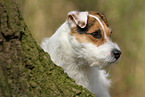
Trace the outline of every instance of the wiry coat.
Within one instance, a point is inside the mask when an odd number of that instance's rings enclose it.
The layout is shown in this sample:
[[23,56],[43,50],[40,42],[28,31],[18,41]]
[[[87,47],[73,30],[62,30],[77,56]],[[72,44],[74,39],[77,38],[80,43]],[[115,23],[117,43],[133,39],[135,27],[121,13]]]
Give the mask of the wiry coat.
[[[73,11],[68,14],[68,18],[67,19],[61,27],[56,31],[54,35],[53,35],[49,38],[45,38],[42,43],[41,46],[44,50],[44,51],[49,53],[53,62],[57,65],[63,68],[65,73],[67,73],[69,77],[73,78],[76,82],[78,84],[83,86],[89,90],[97,96],[102,97],[110,97],[108,90],[108,88],[110,85],[110,80],[107,79],[108,74],[101,68],[107,67],[112,63],[116,62],[117,59],[112,54],[112,50],[116,49],[120,50],[117,44],[113,43],[110,39],[109,37],[107,40],[107,26],[103,26],[106,24],[103,22],[96,16],[93,17],[93,15],[88,13],[89,12],[81,12]],[[85,33],[90,33],[85,31],[84,29],[82,34],[82,32],[78,32],[76,31],[80,31],[76,29],[82,29],[89,25],[89,20],[87,19],[91,17],[94,18],[96,17],[96,20],[100,27],[102,27],[101,30],[102,37],[105,39],[103,43],[97,42],[101,40],[97,39],[96,41],[95,39],[96,37],[93,39],[92,34],[86,34],[85,36]],[[94,28],[88,29],[89,31],[93,29]],[[79,26],[80,28],[77,27]],[[89,35],[91,36],[86,36]]]

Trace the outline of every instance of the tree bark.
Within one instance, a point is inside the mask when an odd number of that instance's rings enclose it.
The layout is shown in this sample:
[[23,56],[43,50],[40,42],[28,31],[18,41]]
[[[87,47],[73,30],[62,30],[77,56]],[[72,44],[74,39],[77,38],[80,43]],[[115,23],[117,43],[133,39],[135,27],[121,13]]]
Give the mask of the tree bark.
[[68,77],[66,73],[64,73],[63,69],[55,65],[51,60],[48,54],[47,54],[40,48],[32,37],[28,28],[24,22],[23,17],[22,19],[21,13],[15,2],[15,0],[0,0],[0,97],[48,97],[46,96],[52,97],[56,96],[63,97],[69,97],[82,96],[80,97],[94,96],[93,94],[86,89],[79,85],[75,84],[74,80]]

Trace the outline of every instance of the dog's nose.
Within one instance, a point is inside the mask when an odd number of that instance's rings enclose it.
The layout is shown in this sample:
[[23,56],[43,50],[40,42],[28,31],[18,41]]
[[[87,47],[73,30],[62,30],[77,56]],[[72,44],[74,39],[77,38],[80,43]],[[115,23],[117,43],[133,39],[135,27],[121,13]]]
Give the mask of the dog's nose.
[[120,57],[121,53],[121,51],[116,49],[115,48],[112,52],[114,56],[116,59],[116,60]]

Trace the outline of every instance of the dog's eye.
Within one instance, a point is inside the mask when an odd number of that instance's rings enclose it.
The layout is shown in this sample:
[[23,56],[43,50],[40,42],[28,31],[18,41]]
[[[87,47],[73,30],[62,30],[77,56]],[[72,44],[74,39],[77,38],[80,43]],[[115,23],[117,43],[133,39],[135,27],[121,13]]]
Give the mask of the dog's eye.
[[90,34],[95,38],[99,38],[98,39],[102,37],[101,32],[102,31],[98,30]]

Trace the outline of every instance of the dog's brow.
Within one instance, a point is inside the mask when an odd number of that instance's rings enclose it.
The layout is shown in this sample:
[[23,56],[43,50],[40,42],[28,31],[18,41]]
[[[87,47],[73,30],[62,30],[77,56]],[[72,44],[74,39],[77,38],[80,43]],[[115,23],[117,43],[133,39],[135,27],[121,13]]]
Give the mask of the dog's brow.
[[102,23],[99,18],[93,15],[90,14],[88,15],[96,19],[100,24],[103,30],[105,38],[108,40],[108,38],[107,38],[105,29]]
[[109,24],[107,20],[102,13],[98,12],[97,13],[106,24],[108,27],[109,25]]

